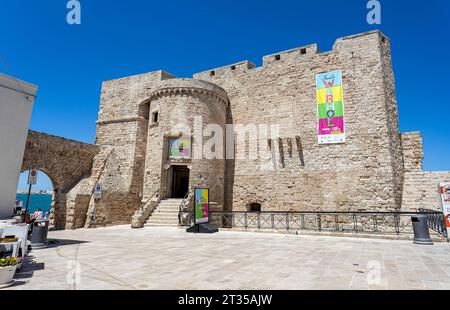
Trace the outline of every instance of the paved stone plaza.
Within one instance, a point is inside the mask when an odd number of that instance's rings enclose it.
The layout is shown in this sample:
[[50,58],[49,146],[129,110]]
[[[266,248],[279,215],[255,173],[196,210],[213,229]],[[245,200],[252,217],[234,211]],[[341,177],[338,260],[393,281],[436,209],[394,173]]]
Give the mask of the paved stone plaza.
[[16,283],[11,289],[225,289],[450,289],[450,245],[442,242],[431,246],[418,246],[409,241],[286,235],[280,234],[224,231],[214,235],[194,235],[177,228],[156,227],[132,230],[127,225],[90,230],[62,231],[50,232],[49,237],[52,244],[46,249],[33,251],[23,269],[16,277]]

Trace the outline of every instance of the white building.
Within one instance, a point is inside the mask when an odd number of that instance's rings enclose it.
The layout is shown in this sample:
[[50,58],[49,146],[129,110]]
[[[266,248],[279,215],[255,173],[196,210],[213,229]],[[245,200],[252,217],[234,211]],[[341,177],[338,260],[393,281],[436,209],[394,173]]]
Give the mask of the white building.
[[37,86],[30,84],[2,74],[0,74],[0,219],[6,219],[11,218],[15,202],[17,186],[20,175],[20,171],[25,148],[31,115],[37,89]]

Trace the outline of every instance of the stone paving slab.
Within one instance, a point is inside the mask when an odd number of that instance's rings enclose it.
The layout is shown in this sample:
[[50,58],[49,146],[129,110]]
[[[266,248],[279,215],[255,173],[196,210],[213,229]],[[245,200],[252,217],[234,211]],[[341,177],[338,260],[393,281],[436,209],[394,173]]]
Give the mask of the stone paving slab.
[[325,289],[377,289],[450,289],[450,244],[438,243],[432,246],[415,245],[410,241],[346,238],[322,236],[302,236],[246,232],[223,231],[213,235],[201,235],[187,234],[184,230],[176,228],[155,227],[133,230],[126,225],[88,230],[62,231],[49,232],[49,237],[53,242],[48,249],[33,250],[21,272],[16,275],[16,284],[9,289],[52,289],[56,290],[91,289]]

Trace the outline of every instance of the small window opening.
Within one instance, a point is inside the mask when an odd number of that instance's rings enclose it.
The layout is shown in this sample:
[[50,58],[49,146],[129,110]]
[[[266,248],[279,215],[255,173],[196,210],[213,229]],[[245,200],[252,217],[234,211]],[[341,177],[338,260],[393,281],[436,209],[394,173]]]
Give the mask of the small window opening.
[[157,123],[159,120],[159,113],[157,112],[153,112],[152,115],[152,123]]
[[279,55],[275,55],[274,57],[276,61],[279,61],[281,58],[281,56]]
[[261,212],[261,204],[257,203],[251,203],[248,208],[248,211],[251,212]]
[[382,37],[382,42],[385,43],[386,41],[386,39],[383,35]]
[[210,71],[210,76],[215,76],[215,71]]
[[300,48],[300,53],[301,55],[305,55],[307,52],[306,48],[302,48],[301,50]]
[[236,66],[234,64],[232,67],[231,65],[231,70],[234,70],[232,71],[236,70]]

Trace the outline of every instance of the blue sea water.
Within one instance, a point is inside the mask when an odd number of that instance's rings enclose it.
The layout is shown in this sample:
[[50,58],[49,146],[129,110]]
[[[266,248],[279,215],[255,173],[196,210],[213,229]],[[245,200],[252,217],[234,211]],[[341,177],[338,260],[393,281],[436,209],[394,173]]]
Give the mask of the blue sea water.
[[[40,208],[44,214],[50,210],[51,206],[52,199],[52,195],[42,194],[32,194],[30,197],[29,209],[29,213],[33,213],[35,211]],[[27,207],[26,206],[27,198],[27,194],[17,194],[16,199],[17,200],[23,201],[23,208]]]

